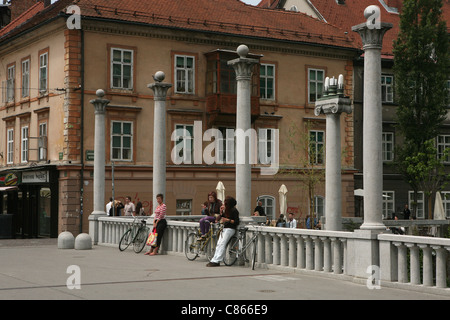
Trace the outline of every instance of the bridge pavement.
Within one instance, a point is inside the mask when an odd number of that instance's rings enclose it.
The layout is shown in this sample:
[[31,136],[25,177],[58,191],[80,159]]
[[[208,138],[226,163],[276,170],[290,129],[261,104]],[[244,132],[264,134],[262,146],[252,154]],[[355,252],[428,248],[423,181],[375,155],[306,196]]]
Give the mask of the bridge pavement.
[[189,261],[182,255],[168,255],[150,256],[134,253],[131,248],[121,253],[116,247],[96,246],[91,250],[57,249],[57,239],[32,240],[0,240],[0,300],[20,299],[25,300],[45,299],[66,300],[117,300],[140,299],[177,301],[169,311],[175,314],[186,312],[197,312],[193,308],[202,306],[203,300],[209,300],[208,305],[217,303],[225,308],[224,301],[231,300],[238,304],[264,304],[273,301],[272,310],[279,307],[284,309],[289,300],[449,300],[450,296],[437,295],[393,288],[368,289],[366,285],[343,280],[308,274],[258,268],[253,271],[249,268],[240,266],[227,267],[223,266],[211,268],[206,267],[207,259],[200,257],[194,261]]

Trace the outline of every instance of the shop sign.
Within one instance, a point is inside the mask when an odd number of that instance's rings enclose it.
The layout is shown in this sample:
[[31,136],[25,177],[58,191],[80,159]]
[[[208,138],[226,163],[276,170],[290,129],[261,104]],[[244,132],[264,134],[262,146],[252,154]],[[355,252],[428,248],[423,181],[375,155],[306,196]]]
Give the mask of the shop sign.
[[19,179],[18,174],[14,173],[10,173],[6,174],[0,174],[0,186],[15,186],[19,184]]
[[43,183],[48,182],[48,171],[31,171],[27,172],[22,172],[22,183]]

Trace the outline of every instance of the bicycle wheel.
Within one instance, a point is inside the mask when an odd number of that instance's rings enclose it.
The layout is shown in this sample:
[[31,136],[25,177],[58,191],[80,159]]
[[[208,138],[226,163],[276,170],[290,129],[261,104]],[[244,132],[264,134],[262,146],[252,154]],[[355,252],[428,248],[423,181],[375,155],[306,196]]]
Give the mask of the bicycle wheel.
[[119,250],[122,251],[123,251],[128,248],[128,247],[131,243],[131,228],[125,232],[121,238],[120,242],[119,243]]
[[185,254],[188,260],[192,261],[194,260],[198,257],[199,247],[198,248],[197,234],[195,233],[190,233],[185,241]]
[[226,245],[224,258],[223,260],[224,264],[228,266],[232,266],[236,261],[239,248],[239,241],[237,237],[236,236],[232,236],[229,241],[227,245]]
[[134,239],[133,246],[133,248],[136,253],[140,253],[143,249],[145,247],[149,232],[149,228],[145,227],[141,227],[143,228],[140,228],[137,234]]
[[207,257],[208,261],[211,261],[214,256],[217,242],[217,239],[214,234],[213,236],[206,240],[207,242],[204,249],[206,254],[206,259]]

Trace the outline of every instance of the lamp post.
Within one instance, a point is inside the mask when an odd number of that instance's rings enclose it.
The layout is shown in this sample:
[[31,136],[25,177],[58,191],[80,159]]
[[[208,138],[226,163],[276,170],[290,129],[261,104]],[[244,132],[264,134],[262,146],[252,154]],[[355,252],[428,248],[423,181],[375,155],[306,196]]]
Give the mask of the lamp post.
[[344,96],[344,83],[342,74],[336,79],[327,77],[325,80],[323,96],[316,101],[314,115],[326,114],[326,152],[325,175],[325,206],[326,210],[325,219],[325,230],[341,231],[342,227],[342,198],[341,175],[341,141],[340,116],[342,112],[351,113],[352,111],[350,98]]

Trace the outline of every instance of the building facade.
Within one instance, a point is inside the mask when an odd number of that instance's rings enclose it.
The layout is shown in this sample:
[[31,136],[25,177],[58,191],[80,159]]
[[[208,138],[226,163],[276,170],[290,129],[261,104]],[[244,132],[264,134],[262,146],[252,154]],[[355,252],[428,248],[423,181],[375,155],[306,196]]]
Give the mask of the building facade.
[[[104,89],[108,100],[105,125],[106,200],[112,196],[113,186],[115,198],[123,201],[129,195],[135,204],[140,200],[147,214],[152,214],[153,93],[146,85],[154,82],[152,75],[161,70],[167,75],[165,81],[173,84],[167,99],[166,143],[167,177],[165,202],[171,215],[200,214],[202,204],[220,181],[224,183],[226,195],[235,196],[235,160],[233,131],[236,127],[236,81],[234,71],[226,62],[237,57],[236,47],[244,42],[250,49],[250,55],[259,61],[252,74],[252,128],[257,135],[256,160],[252,167],[252,201],[261,200],[271,220],[280,215],[278,190],[283,183],[288,187],[287,206],[301,221],[309,214],[309,191],[304,186],[306,172],[324,171],[325,118],[314,116],[314,102],[321,94],[325,76],[345,75],[346,95],[352,97],[353,60],[359,51],[351,39],[339,29],[300,13],[271,11],[247,5],[237,1],[199,1],[193,9],[190,1],[124,1],[113,6],[101,0],[75,2],[81,13],[80,28],[71,28],[67,22],[77,22],[78,17],[67,11],[72,1],[60,0],[51,5],[38,1],[0,31],[0,77],[4,99],[0,107],[0,131],[4,138],[0,140],[0,182],[2,214],[13,214],[13,229],[16,236],[56,236],[64,230],[76,233],[88,231],[88,217],[93,209],[94,108],[90,102],[98,88]],[[341,117],[343,160],[343,216],[354,216],[353,114]],[[263,175],[261,170],[273,156],[274,148],[279,149],[279,169],[276,175]],[[324,214],[324,184],[322,180],[311,195],[317,200],[313,210],[320,215]],[[222,132],[222,137],[216,141],[206,139],[204,134],[209,128]],[[206,163],[204,154],[214,148],[214,163]],[[306,150],[299,146],[303,136],[309,142]],[[275,141],[275,130],[279,131],[279,140]],[[183,134],[175,138],[177,130]]]

